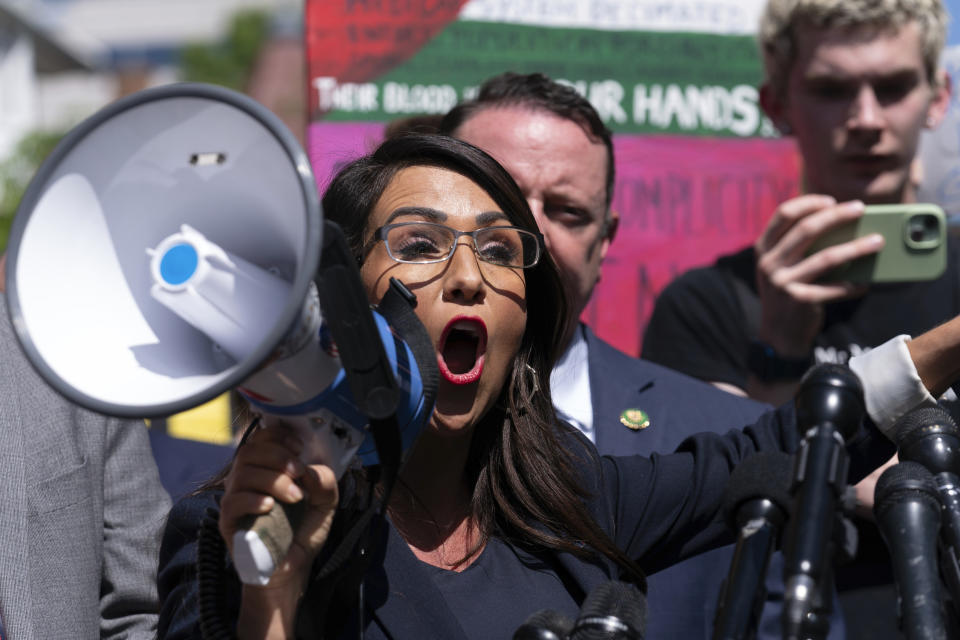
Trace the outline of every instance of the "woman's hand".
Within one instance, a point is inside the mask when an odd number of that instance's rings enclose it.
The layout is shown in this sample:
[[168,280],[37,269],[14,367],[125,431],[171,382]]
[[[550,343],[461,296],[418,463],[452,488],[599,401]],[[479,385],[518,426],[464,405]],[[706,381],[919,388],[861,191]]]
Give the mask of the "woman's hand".
[[258,637],[288,637],[292,630],[298,603],[306,584],[313,561],[327,539],[338,502],[337,482],[332,469],[323,465],[305,465],[299,458],[304,446],[293,430],[279,424],[255,431],[239,450],[225,482],[225,493],[221,501],[219,529],[232,555],[234,534],[248,516],[268,513],[277,501],[291,505],[305,500],[307,507],[288,554],[280,563],[266,586],[244,585],[238,632]]

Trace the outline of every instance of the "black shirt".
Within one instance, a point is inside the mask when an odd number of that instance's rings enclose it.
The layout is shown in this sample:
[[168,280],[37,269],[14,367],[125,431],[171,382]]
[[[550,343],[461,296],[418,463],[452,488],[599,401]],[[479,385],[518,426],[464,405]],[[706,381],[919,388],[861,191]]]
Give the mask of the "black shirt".
[[[755,277],[756,258],[752,247],[721,258],[712,266],[688,271],[666,287],[659,296],[644,336],[642,357],[703,380],[727,383],[746,388],[748,346],[759,323],[760,309]],[[960,311],[959,244],[951,241],[948,245],[948,268],[941,277],[928,282],[880,284],[873,285],[864,297],[826,304],[824,326],[814,342],[814,361],[846,364],[849,358],[900,334],[918,335],[954,317]]]

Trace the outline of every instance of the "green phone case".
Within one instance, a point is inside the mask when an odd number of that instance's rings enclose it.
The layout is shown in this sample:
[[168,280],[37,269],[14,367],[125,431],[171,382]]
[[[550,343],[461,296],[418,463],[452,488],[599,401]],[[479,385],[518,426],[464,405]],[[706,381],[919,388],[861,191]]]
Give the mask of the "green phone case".
[[946,220],[943,210],[937,205],[925,203],[921,204],[868,205],[863,216],[855,222],[829,231],[815,241],[807,251],[808,255],[828,246],[844,242],[873,233],[880,233],[886,240],[885,246],[879,253],[852,261],[829,272],[822,278],[821,282],[847,281],[858,283],[903,282],[930,280],[939,277],[946,269]]

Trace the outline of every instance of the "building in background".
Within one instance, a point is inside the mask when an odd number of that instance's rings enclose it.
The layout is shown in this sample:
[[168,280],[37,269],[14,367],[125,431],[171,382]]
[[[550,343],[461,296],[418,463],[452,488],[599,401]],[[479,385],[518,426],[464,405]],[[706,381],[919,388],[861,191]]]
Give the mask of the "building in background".
[[[270,37],[263,49],[265,61],[274,66],[279,57],[282,68],[271,73],[253,73],[259,79],[250,87],[262,93],[269,108],[276,104],[287,122],[297,128],[297,106],[303,104],[302,0],[0,0],[0,160],[8,157],[21,137],[33,131],[64,131],[117,97],[137,90],[183,79],[181,64],[184,48],[197,45],[215,46],[227,37],[234,17],[244,10],[261,10],[269,17]],[[292,75],[289,87],[294,97],[289,99],[282,85]],[[300,130],[305,117],[299,116]]]
[[40,99],[48,84],[60,78],[92,75],[102,62],[107,51],[97,40],[80,36],[72,29],[51,29],[41,6],[30,7],[25,2],[0,2],[0,158],[7,156],[25,132],[39,128],[55,128],[60,125],[52,116],[49,103]]

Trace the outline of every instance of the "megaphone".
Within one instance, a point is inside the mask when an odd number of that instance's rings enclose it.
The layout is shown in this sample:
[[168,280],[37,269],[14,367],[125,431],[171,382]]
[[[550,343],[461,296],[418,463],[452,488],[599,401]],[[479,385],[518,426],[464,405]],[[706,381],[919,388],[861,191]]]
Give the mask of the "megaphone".
[[[381,462],[367,422],[394,412],[404,447],[411,445],[433,407],[419,370],[423,364],[380,314],[371,314],[356,269],[336,226],[325,223],[308,159],[293,136],[273,114],[248,97],[213,85],[179,84],[145,90],[115,102],[74,128],[50,154],[25,192],[10,232],[6,289],[12,326],[29,360],[52,387],[77,404],[111,416],[146,418],[176,414],[236,387],[268,421],[280,417],[306,433],[308,461],[328,464],[340,476],[357,453],[365,465]],[[290,541],[272,541],[270,531],[235,541],[235,562],[244,582],[266,582]]]

